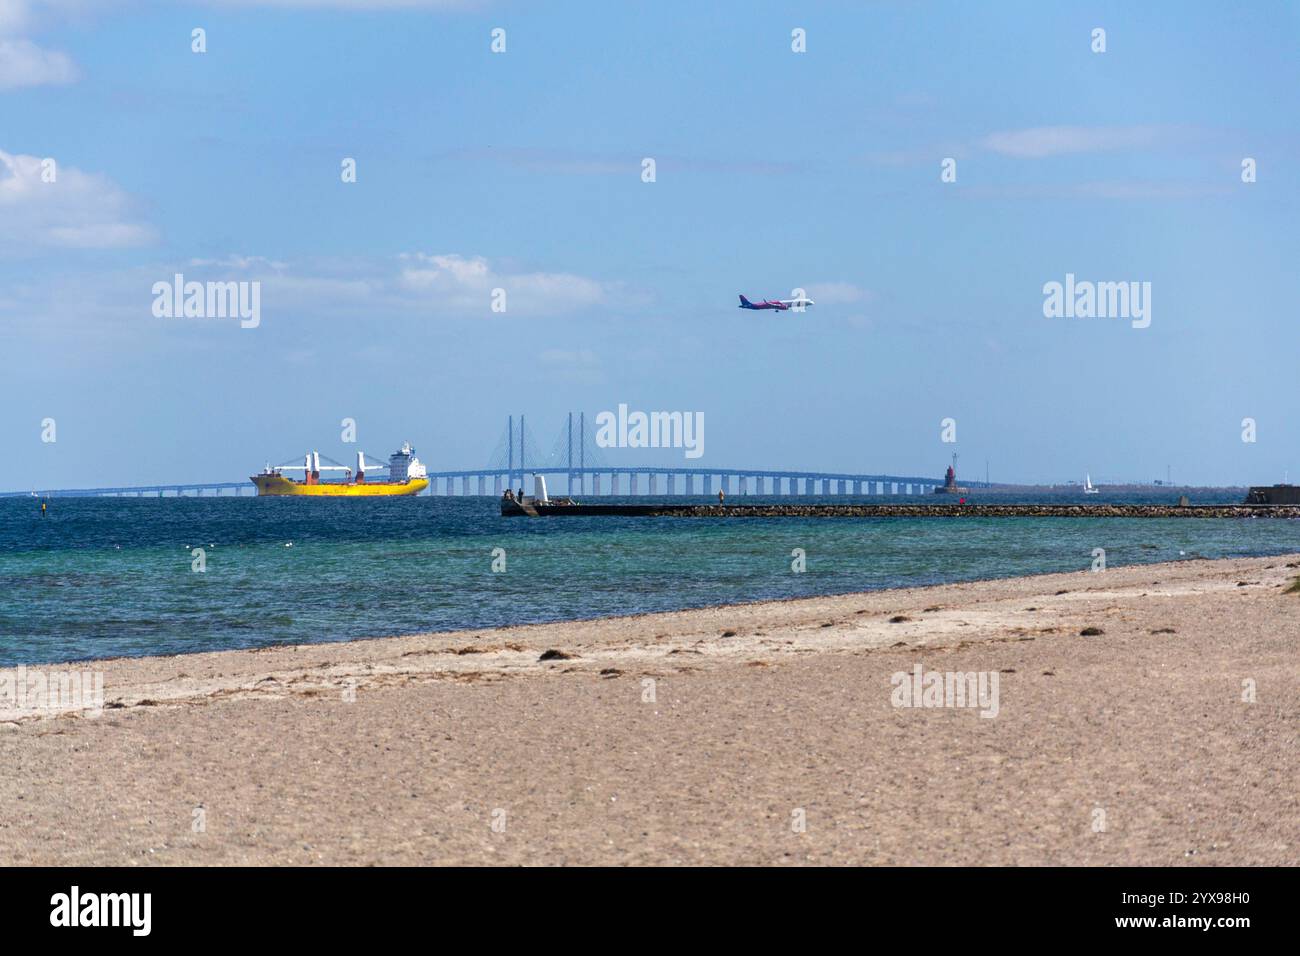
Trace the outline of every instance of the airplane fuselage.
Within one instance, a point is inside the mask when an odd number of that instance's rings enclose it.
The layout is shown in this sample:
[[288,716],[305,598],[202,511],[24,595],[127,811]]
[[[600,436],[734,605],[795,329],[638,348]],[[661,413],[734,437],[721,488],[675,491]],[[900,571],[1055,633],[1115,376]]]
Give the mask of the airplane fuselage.
[[769,310],[786,311],[790,310],[801,311],[814,304],[813,300],[805,298],[788,300],[765,300],[758,302],[752,302],[743,295],[739,295],[740,302],[739,308],[751,310]]

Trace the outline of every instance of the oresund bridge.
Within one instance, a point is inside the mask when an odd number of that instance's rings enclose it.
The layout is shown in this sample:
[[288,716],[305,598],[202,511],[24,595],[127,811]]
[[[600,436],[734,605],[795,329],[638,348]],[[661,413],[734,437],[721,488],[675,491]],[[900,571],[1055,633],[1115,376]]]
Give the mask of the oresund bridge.
[[[716,496],[720,490],[727,495],[806,496],[922,495],[931,493],[943,480],[934,476],[763,468],[725,468],[706,466],[683,458],[684,463],[611,464],[609,454],[635,459],[642,448],[608,450],[593,439],[584,413],[570,414],[555,441],[543,450],[533,439],[523,416],[509,418],[503,436],[486,467],[428,472],[430,483],[425,495],[500,496],[507,487],[533,493],[533,475],[545,475],[549,493],[575,496]],[[41,488],[0,493],[0,497],[74,497],[101,496],[157,497],[188,496],[252,496],[257,492],[250,480],[92,488]],[[988,488],[993,483],[961,479],[963,487]],[[651,449],[662,456],[665,448]]]

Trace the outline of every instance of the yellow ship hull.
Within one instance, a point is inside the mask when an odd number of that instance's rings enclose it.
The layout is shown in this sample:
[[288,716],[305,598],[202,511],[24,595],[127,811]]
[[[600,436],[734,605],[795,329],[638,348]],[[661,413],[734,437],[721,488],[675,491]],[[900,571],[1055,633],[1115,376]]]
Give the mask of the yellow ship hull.
[[417,495],[429,486],[428,479],[414,478],[402,483],[387,482],[335,483],[308,484],[291,480],[281,475],[258,475],[249,477],[257,488],[257,496],[406,496]]

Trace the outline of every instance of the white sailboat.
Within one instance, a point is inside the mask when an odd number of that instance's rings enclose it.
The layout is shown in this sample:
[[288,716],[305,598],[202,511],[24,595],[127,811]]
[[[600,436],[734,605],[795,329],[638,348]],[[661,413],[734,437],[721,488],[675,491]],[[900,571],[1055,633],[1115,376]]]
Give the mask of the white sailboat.
[[1083,491],[1084,495],[1099,494],[1099,489],[1093,486],[1090,479],[1090,474],[1086,474],[1085,479],[1085,483]]

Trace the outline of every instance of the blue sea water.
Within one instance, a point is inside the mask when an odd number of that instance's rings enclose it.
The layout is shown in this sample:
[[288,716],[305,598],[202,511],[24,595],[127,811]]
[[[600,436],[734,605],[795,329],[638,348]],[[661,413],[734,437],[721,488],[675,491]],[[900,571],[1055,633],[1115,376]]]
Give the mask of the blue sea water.
[[[340,640],[430,631],[582,618],[1045,572],[1088,569],[1094,548],[1104,547],[1108,565],[1300,551],[1300,521],[1272,519],[901,519],[501,518],[496,499],[471,497],[338,499],[232,498],[53,498],[43,519],[33,498],[0,499],[0,666]],[[793,549],[806,553],[806,573],[792,572]],[[496,548],[505,551],[505,573],[491,570]],[[193,571],[195,548],[206,551],[206,571]]]

